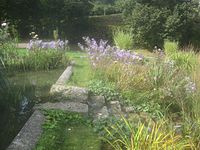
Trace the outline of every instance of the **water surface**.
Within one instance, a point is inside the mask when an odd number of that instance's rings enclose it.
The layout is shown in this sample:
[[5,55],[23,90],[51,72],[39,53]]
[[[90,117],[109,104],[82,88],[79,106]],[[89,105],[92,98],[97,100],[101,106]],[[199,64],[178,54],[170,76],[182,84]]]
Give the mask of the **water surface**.
[[50,88],[52,84],[54,84],[59,77],[61,75],[65,68],[61,68],[63,69],[59,69],[48,71],[44,71],[20,73],[9,74],[7,78],[5,79],[6,83],[6,85],[1,85],[3,90],[2,91],[4,92],[0,92],[0,150],[4,150],[10,143],[20,130],[23,126],[29,117],[32,113],[32,108],[35,103],[41,102],[48,101],[49,93]]

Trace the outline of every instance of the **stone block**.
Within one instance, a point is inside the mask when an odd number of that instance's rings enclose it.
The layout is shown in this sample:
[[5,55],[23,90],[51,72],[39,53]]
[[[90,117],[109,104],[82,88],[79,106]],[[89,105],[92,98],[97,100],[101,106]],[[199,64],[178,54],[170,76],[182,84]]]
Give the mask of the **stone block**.
[[109,112],[112,114],[110,115],[119,116],[123,113],[122,112],[121,106],[119,101],[110,101],[109,105],[110,107]]
[[53,97],[61,101],[64,100],[69,100],[74,102],[83,103],[87,103],[88,97],[88,93],[89,93],[88,89],[79,87],[72,86],[60,85],[54,84],[51,88],[50,93]]
[[105,98],[102,96],[91,96],[89,99],[88,104],[91,108],[96,109],[102,108],[105,104]]
[[69,102],[65,101],[67,102],[63,102],[51,103],[49,102],[42,104],[38,107],[36,108],[45,109],[57,109],[69,112],[76,112],[86,114],[88,114],[88,105],[86,104],[73,102]]
[[103,108],[98,111],[94,112],[93,119],[94,117],[94,121],[97,121],[98,120],[107,118],[109,115],[108,110],[106,106],[103,107]]

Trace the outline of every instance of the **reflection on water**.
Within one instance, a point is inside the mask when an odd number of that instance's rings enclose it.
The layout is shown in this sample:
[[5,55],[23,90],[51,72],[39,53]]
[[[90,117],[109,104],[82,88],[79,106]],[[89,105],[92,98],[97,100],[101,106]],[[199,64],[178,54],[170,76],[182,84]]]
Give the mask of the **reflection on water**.
[[55,83],[58,78],[62,72],[63,72],[64,68],[62,69],[55,70],[49,71],[31,72],[25,73],[21,73],[9,75],[7,79],[3,78],[1,72],[0,75],[0,149],[2,150],[6,149],[6,148],[16,135],[23,126],[26,121],[31,114],[32,112],[32,108],[34,104],[35,103],[39,101],[45,101],[49,98],[48,97],[49,90],[52,84]]

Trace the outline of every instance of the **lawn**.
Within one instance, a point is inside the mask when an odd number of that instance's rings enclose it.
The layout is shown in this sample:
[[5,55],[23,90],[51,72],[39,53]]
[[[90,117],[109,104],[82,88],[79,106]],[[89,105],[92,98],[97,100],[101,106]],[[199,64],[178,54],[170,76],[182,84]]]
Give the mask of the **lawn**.
[[70,80],[67,84],[70,85],[74,85],[78,86],[83,87],[87,86],[91,76],[91,69],[89,64],[89,60],[87,54],[85,52],[79,51],[69,51],[67,52],[67,56],[68,56],[70,60],[75,61],[75,64],[73,68],[73,74]]

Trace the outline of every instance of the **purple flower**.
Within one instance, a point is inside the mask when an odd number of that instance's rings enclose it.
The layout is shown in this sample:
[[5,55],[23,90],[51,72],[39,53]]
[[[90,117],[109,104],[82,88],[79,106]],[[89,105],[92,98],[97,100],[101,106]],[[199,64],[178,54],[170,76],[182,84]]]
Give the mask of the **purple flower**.
[[61,49],[63,49],[67,47],[68,47],[68,42],[66,39],[65,42],[61,40],[56,41],[44,42],[41,40],[30,40],[28,47],[28,49],[32,50],[35,49],[58,49],[56,50]]
[[142,55],[138,55],[138,54],[131,51],[128,51],[122,50],[116,47],[113,47],[107,44],[109,42],[102,40],[101,40],[98,42],[93,39],[91,39],[88,37],[84,37],[83,39],[85,42],[85,47],[79,43],[78,42],[78,46],[83,50],[86,50],[88,54],[92,64],[97,64],[101,62],[105,62],[105,60],[107,60],[115,62],[115,61],[120,62],[126,64],[133,64],[138,63],[144,60],[144,58]]

